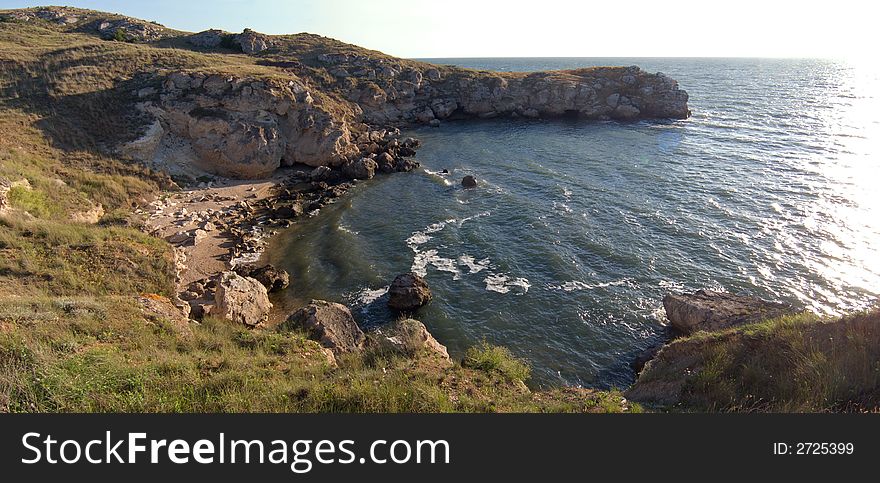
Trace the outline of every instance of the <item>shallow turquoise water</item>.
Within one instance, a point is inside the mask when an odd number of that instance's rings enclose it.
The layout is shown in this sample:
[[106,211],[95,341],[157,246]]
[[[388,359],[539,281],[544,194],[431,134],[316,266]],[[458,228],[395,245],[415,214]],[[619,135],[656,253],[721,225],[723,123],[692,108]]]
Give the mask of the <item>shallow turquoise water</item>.
[[[637,65],[673,76],[690,94],[694,116],[687,121],[661,122],[486,121],[450,123],[409,133],[424,141],[418,157],[424,169],[411,173],[382,176],[358,185],[349,195],[276,240],[271,257],[293,273],[296,283],[286,296],[292,306],[312,296],[349,303],[363,326],[385,323],[390,317],[382,295],[394,276],[410,269],[424,274],[436,297],[418,316],[455,356],[480,339],[504,345],[532,363],[535,380],[541,384],[567,383],[595,387],[626,386],[635,377],[628,365],[633,356],[663,336],[662,296],[669,291],[710,288],[749,293],[830,314],[866,307],[880,295],[880,197],[873,191],[879,182],[877,72],[832,61],[687,59],[446,59],[439,62],[496,70],[532,70],[602,64]],[[462,190],[457,183],[468,173],[480,180],[478,189]]]

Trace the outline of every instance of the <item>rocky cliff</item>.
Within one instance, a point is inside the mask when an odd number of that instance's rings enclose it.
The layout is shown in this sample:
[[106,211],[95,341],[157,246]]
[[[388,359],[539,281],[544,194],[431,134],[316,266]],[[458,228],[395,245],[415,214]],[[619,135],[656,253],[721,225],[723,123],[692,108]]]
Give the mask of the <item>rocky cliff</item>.
[[[76,48],[103,52],[105,59],[162,58],[165,62],[118,62],[112,79],[103,79],[117,88],[124,86],[128,95],[117,102],[126,102],[144,116],[135,134],[114,146],[117,151],[148,164],[173,169],[185,164],[206,172],[234,178],[262,178],[279,167],[292,164],[338,167],[365,157],[376,159],[386,153],[394,159],[408,154],[377,149],[377,141],[388,141],[396,128],[416,124],[438,125],[441,121],[471,118],[516,117],[540,118],[565,116],[586,119],[614,119],[624,121],[654,118],[688,118],[687,95],[674,80],[662,74],[650,74],[637,67],[602,67],[563,71],[527,73],[484,72],[396,58],[312,34],[269,36],[248,29],[238,34],[212,30],[195,33],[179,32],[154,23],[116,15],[65,7],[44,7],[0,12],[2,23],[32,36],[33,31],[66,40]],[[99,68],[93,56],[84,56],[75,67],[84,70]],[[43,62],[51,64],[58,51],[46,49]],[[24,42],[23,48],[38,47]]]

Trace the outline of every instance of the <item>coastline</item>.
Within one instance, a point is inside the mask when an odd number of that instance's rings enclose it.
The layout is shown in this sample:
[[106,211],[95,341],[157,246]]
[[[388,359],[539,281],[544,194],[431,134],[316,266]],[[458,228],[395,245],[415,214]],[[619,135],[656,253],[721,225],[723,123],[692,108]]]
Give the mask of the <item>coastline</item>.
[[[0,34],[9,54],[9,109],[2,112],[14,141],[2,141],[6,158],[2,224],[5,290],[0,325],[4,354],[24,354],[0,397],[0,410],[211,410],[524,411],[634,412],[641,409],[618,393],[566,387],[531,393],[528,367],[502,347],[481,344],[470,349],[461,361],[451,361],[421,322],[402,317],[393,328],[363,333],[345,306],[318,301],[291,313],[270,310],[267,284],[232,270],[260,260],[271,233],[344,194],[352,180],[414,169],[418,141],[400,137],[399,126],[436,125],[461,119],[544,118],[628,122],[643,119],[688,118],[687,94],[671,78],[632,67],[608,67],[532,73],[493,73],[408,61],[310,34],[270,36],[247,30],[239,34],[210,31],[191,34],[116,15],[62,8],[1,12]],[[653,398],[659,388],[675,387],[677,394],[661,394],[659,407],[668,409],[749,410],[755,392],[767,390],[756,409],[860,410],[840,403],[859,391],[876,391],[876,375],[861,372],[856,380],[834,380],[877,359],[873,315],[831,319],[802,314],[717,321],[699,300],[683,311],[694,325],[709,323],[664,347],[642,373],[653,385],[636,397]],[[794,360],[792,371],[820,368],[797,380],[807,386],[774,386],[776,355]],[[221,298],[211,285],[236,290],[235,307],[215,314],[209,306]],[[833,331],[835,341],[816,347],[823,359],[794,350]],[[766,358],[748,366],[755,341],[765,345]],[[755,372],[773,378],[753,387],[739,384]],[[129,216],[134,206],[142,206],[134,218],[145,219],[146,237]],[[75,385],[80,380],[95,381],[96,396]],[[823,383],[827,393],[815,395],[802,389]],[[747,308],[764,307],[758,300],[736,300]],[[96,69],[95,50],[110,58]],[[87,69],[52,70],[60,62]],[[171,177],[189,190],[171,191]],[[284,319],[277,330],[257,330]],[[681,359],[698,361],[681,370]]]

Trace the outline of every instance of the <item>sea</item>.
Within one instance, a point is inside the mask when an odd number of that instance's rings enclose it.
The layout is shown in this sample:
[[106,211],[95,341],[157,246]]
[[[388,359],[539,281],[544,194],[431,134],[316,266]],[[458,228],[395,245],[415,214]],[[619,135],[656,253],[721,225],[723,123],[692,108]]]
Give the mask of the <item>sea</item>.
[[[362,181],[343,198],[274,238],[268,259],[290,271],[294,282],[280,303],[294,307],[316,297],[348,304],[363,328],[382,326],[396,317],[386,308],[388,286],[396,275],[411,270],[426,278],[435,298],[416,315],[455,358],[482,341],[505,346],[532,366],[532,386],[568,385],[599,388],[627,387],[635,379],[632,358],[668,336],[662,299],[667,293],[708,289],[753,295],[831,316],[872,307],[880,292],[880,68],[841,60],[682,58],[452,58],[420,60],[490,71],[537,71],[603,65],[636,66],[673,77],[690,95],[691,119],[628,123],[570,120],[491,120],[448,122],[403,133],[421,139],[420,170]],[[472,174],[479,182],[477,189],[462,189],[460,179]]]

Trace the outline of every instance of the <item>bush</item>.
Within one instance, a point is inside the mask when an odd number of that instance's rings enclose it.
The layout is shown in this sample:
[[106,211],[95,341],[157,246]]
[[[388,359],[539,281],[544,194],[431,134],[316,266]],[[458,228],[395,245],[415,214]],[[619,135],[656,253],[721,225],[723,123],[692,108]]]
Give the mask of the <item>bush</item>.
[[462,365],[469,368],[481,370],[487,372],[498,372],[511,381],[520,381],[524,382],[530,378],[530,369],[526,362],[512,355],[510,351],[504,347],[490,345],[484,341],[480,344],[472,347],[468,350],[464,359]]
[[114,34],[113,39],[114,40],[120,42],[128,42],[128,39],[123,29],[117,29]]
[[224,34],[221,38],[220,45],[221,47],[232,50],[236,50],[240,51],[241,47],[236,41],[236,35],[232,34]]

